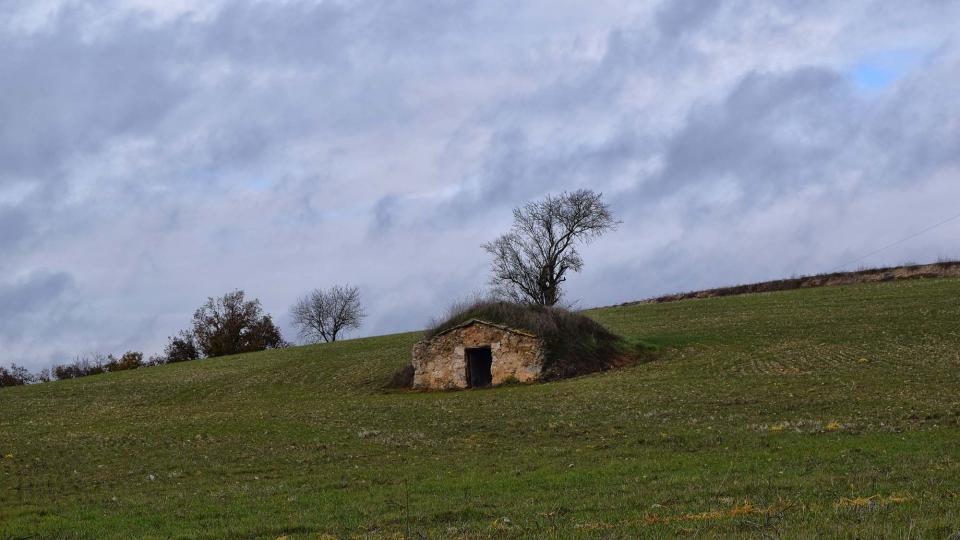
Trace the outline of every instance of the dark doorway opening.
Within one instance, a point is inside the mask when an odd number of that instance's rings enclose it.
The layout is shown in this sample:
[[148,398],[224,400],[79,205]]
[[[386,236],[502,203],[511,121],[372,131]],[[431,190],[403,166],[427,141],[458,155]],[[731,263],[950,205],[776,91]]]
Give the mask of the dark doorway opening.
[[466,357],[468,386],[474,388],[490,386],[492,382],[492,375],[491,371],[492,361],[491,347],[482,347],[466,349],[465,353]]

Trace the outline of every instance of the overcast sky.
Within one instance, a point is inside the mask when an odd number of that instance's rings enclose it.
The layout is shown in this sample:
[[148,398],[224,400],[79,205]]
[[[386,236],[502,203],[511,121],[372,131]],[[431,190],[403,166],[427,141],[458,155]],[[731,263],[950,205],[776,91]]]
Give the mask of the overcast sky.
[[[960,3],[948,0],[880,1],[511,1],[374,0],[370,1],[0,0],[0,365],[14,362],[38,369],[85,352],[159,351],[207,297],[240,288],[259,298],[291,340],[288,306],[312,287],[347,282],[360,286],[370,316],[357,336],[418,329],[456,298],[484,288],[489,274],[487,255],[478,246],[508,228],[513,207],[546,194],[581,188],[601,190],[623,225],[582,251],[587,267],[568,279],[567,300],[586,308],[671,292],[828,271],[960,212]],[[874,265],[960,256],[959,219],[853,265]]]

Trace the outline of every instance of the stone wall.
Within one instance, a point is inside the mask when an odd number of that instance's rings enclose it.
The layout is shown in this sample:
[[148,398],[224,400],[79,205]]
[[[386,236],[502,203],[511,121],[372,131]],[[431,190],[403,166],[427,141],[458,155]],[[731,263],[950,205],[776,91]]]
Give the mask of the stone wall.
[[422,341],[413,348],[414,388],[451,389],[468,387],[465,350],[469,348],[490,347],[492,356],[491,372],[493,385],[499,384],[511,378],[525,383],[539,379],[543,365],[543,349],[541,340],[532,335],[508,329],[480,321],[472,321],[426,341]]

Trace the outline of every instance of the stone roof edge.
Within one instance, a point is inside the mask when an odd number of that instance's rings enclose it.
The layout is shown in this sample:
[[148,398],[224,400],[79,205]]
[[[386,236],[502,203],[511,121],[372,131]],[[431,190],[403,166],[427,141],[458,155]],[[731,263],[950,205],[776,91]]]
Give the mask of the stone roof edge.
[[431,341],[441,336],[458,329],[464,328],[473,324],[482,324],[520,335],[536,338],[539,337],[532,333],[522,330],[506,326],[479,319],[473,318],[443,331],[435,335],[430,339]]

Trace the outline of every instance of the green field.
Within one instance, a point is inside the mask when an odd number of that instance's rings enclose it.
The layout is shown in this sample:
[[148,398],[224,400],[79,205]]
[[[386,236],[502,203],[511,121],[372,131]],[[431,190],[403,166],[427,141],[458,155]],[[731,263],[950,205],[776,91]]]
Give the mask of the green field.
[[444,393],[386,392],[380,388],[407,359],[418,334],[402,334],[120,372],[69,381],[0,390],[0,538],[341,538],[586,537],[611,538],[695,536],[902,538],[948,538],[960,532],[960,279],[936,279],[824,288],[595,310],[588,313],[618,333],[659,346],[661,352],[652,362],[617,371],[546,384]]

